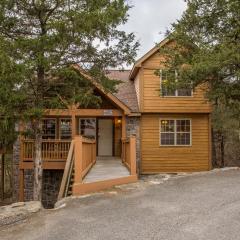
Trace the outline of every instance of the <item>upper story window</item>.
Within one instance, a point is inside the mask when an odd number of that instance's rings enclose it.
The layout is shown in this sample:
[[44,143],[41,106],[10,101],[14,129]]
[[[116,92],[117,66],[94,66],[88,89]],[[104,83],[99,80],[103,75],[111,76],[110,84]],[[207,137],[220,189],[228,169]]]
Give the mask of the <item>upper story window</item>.
[[160,122],[160,145],[163,146],[190,146],[191,144],[191,120],[189,119],[161,119]]
[[160,70],[160,80],[161,90],[162,96],[177,97],[188,96],[192,96],[192,89],[190,85],[189,88],[179,88],[177,85],[178,78],[177,71],[171,72],[167,70],[162,70],[164,69]]

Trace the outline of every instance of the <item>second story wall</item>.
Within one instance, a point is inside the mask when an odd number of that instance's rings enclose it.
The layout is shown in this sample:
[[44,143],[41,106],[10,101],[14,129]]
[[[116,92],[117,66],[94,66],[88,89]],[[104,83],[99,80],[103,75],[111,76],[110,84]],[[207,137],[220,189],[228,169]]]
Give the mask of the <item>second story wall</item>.
[[205,96],[206,92],[206,88],[203,86],[199,86],[193,91],[192,96],[181,96],[177,97],[173,96],[162,96],[161,91],[161,81],[160,77],[155,74],[156,70],[164,69],[163,62],[162,64],[164,58],[157,51],[148,58],[142,63],[137,75],[134,79],[135,83],[136,91],[138,95],[140,110],[142,112],[155,113],[159,112],[168,113],[180,113],[184,112],[195,113],[206,113],[211,112],[211,105],[207,100]]

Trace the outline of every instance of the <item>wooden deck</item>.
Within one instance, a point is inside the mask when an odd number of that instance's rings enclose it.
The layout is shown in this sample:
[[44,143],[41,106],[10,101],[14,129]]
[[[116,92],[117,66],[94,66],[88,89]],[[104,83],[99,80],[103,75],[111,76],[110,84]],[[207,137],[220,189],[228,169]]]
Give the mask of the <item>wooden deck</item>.
[[93,182],[106,180],[120,178],[130,176],[129,170],[122,163],[122,162],[121,158],[113,157],[97,157],[97,159],[96,163],[90,171],[86,176],[83,181],[83,183],[88,183]]

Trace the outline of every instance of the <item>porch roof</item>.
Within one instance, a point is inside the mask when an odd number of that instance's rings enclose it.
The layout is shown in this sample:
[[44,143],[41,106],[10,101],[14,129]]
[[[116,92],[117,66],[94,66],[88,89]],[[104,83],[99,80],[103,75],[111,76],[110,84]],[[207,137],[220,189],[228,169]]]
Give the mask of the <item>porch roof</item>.
[[106,93],[102,86],[89,75],[78,65],[73,65],[74,69],[75,69],[81,74],[92,82],[96,87],[98,89],[107,97],[122,109],[125,113],[130,114],[131,112],[134,113],[138,113],[139,111],[137,97],[135,89],[134,82],[129,79],[130,70],[108,70],[106,75],[110,78],[108,79],[113,79],[123,81],[117,87],[117,92],[115,93],[110,93],[108,92]]
[[132,112],[131,108],[126,104],[114,95],[112,93],[108,92],[105,91],[101,84],[100,84],[91,76],[83,69],[78,65],[74,64],[76,65],[72,65],[72,67],[76,70],[83,76],[90,81],[91,81],[94,86],[103,94],[111,101],[114,103],[128,115]]

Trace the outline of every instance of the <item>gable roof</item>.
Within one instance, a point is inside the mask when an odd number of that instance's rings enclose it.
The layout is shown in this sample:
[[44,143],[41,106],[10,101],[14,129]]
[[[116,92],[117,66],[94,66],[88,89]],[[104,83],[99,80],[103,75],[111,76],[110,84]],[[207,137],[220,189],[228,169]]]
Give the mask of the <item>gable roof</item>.
[[116,79],[121,81],[121,82],[117,87],[117,92],[115,93],[113,93],[117,98],[130,108],[132,112],[136,113],[140,111],[139,110],[136,92],[134,82],[129,80],[129,78],[130,70],[108,70],[107,76],[111,79]]
[[78,65],[76,64],[71,66],[74,68],[72,69],[74,69],[80,73],[83,76],[91,82],[96,88],[100,93],[104,94],[104,96],[119,107],[121,109],[125,112],[125,114],[129,115],[131,113],[131,109],[125,104],[121,101],[115,96],[111,93],[110,92],[106,92],[104,88],[91,76],[83,69]]
[[138,72],[141,67],[143,62],[145,61],[154,54],[158,51],[159,51],[159,47],[160,48],[166,44],[170,41],[169,38],[166,38],[163,40],[149,51],[139,59],[136,61],[130,73],[129,78],[131,80],[133,80],[136,76]]

